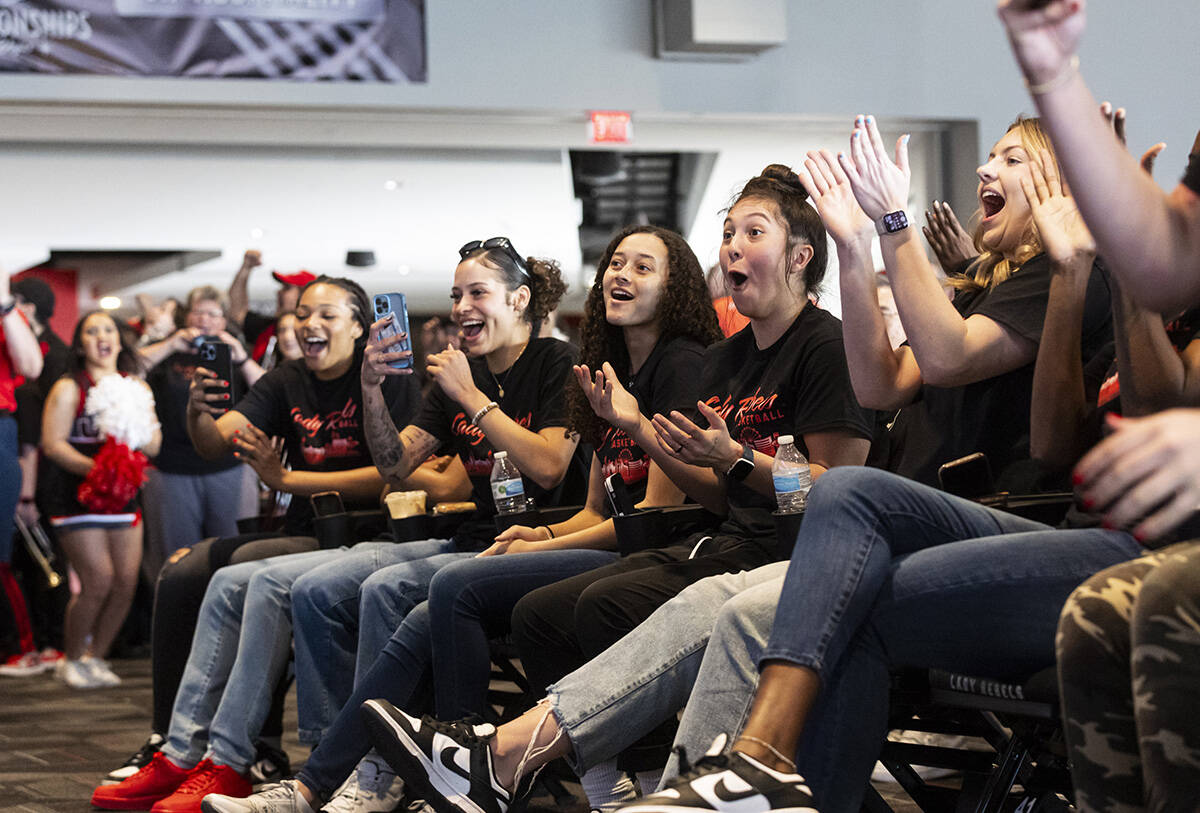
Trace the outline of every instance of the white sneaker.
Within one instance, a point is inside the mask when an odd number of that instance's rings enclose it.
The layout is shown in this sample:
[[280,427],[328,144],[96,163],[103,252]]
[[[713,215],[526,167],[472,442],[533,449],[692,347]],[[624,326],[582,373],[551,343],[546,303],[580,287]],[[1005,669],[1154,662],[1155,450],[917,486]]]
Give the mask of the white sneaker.
[[75,689],[92,689],[102,687],[95,675],[82,660],[70,660],[65,658],[56,664],[55,671],[56,677],[68,686]]
[[91,672],[98,686],[107,687],[120,685],[122,682],[121,678],[112,670],[110,665],[106,660],[91,656],[85,656],[80,662]]
[[219,794],[208,794],[201,800],[201,808],[204,813],[316,813],[299,790],[297,780],[289,779],[278,783],[264,786],[261,790],[247,797],[236,797]]
[[322,813],[389,813],[399,806],[403,797],[404,783],[378,754],[373,751],[364,758],[330,800],[321,809]]

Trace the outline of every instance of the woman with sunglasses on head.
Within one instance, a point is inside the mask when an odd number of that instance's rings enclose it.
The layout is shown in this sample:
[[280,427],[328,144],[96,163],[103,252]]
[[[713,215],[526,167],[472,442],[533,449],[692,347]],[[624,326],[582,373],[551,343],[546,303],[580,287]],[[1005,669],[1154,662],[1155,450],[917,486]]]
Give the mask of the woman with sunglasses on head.
[[[403,707],[419,704],[431,689],[441,714],[485,713],[489,668],[488,640],[506,632],[512,605],[529,590],[616,560],[616,537],[605,494],[604,477],[620,477],[633,501],[644,507],[679,504],[684,496],[624,432],[597,418],[577,382],[568,386],[569,427],[595,448],[586,505],[570,519],[547,526],[508,528],[480,556],[449,563],[432,578],[429,601],[410,612],[366,671],[358,673],[353,694],[325,734],[296,781],[246,800],[208,798],[206,805],[215,813],[243,813],[256,801],[260,810],[290,809],[299,793],[312,805],[338,788],[338,799],[371,797],[383,805],[390,797],[377,778],[392,775],[385,762],[372,754],[361,762],[352,781],[342,784],[369,747],[359,707],[367,698],[384,697]],[[720,338],[715,314],[709,306],[699,263],[681,235],[654,226],[629,226],[614,236],[601,258],[585,308],[580,375],[609,363],[628,383],[646,415],[690,407],[699,392],[695,370],[707,345]]]
[[[449,348],[431,356],[428,370],[437,383],[410,424],[399,422],[389,411],[384,389],[397,379],[415,382],[411,368],[392,368],[391,362],[413,357],[410,351],[387,352],[395,340],[378,337],[391,317],[373,324],[361,378],[365,430],[375,464],[388,484],[399,486],[436,450],[455,455],[468,476],[476,509],[452,538],[399,543],[366,543],[300,574],[283,560],[258,577],[271,577],[286,594],[294,619],[301,739],[315,743],[351,691],[357,656],[371,662],[412,607],[425,599],[429,579],[444,563],[473,556],[495,540],[494,504],[489,483],[493,450],[506,451],[524,475],[526,492],[544,506],[556,505],[572,485],[565,481],[573,468],[583,480],[576,439],[567,434],[564,390],[574,358],[573,349],[559,340],[538,337],[535,329],[567,288],[554,261],[521,257],[505,237],[469,243],[461,249],[451,294],[453,315],[462,335],[463,352]],[[213,789],[228,796],[246,794]]]

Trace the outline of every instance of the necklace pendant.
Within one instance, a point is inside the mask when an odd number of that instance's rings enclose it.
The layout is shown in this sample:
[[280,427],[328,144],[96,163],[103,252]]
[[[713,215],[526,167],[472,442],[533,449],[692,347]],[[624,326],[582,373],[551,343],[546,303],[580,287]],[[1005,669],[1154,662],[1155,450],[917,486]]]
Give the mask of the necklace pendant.
[[502,386],[498,386],[498,393],[500,398],[503,399],[505,395],[505,392]]

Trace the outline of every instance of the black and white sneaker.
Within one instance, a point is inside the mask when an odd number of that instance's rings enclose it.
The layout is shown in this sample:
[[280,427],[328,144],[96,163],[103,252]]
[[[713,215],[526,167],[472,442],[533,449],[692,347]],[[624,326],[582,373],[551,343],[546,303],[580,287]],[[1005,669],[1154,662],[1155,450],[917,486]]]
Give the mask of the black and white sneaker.
[[722,754],[727,738],[721,733],[705,755],[690,767],[680,748],[680,775],[668,782],[664,790],[618,807],[619,813],[696,813],[700,811],[720,811],[724,813],[818,813],[810,791],[802,777],[794,773],[782,773],[769,768],[750,757],[736,752]]
[[292,775],[289,757],[284,751],[262,740],[255,740],[256,756],[255,761],[248,770],[248,778],[256,791],[261,789],[268,785],[276,784]]
[[499,783],[495,776],[489,744],[495,733],[495,727],[489,724],[472,725],[464,722],[446,723],[437,721],[428,716],[418,720],[382,700],[368,700],[361,707],[371,740],[377,750],[404,781],[412,798],[423,798],[439,813],[506,813],[512,801],[512,794]]
[[163,747],[165,740],[160,734],[153,733],[134,754],[127,759],[121,766],[108,773],[100,785],[108,785],[117,784],[134,775],[149,763],[155,754]]

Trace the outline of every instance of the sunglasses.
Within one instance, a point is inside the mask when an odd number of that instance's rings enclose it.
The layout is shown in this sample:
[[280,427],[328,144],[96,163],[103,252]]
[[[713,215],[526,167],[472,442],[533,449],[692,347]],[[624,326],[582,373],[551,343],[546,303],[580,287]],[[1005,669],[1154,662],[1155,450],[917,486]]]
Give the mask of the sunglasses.
[[531,277],[525,260],[516,250],[507,237],[497,236],[483,241],[475,240],[464,244],[459,250],[460,258],[464,259],[473,252],[480,249],[488,250],[495,249],[502,249],[516,264],[519,269],[526,278]]

